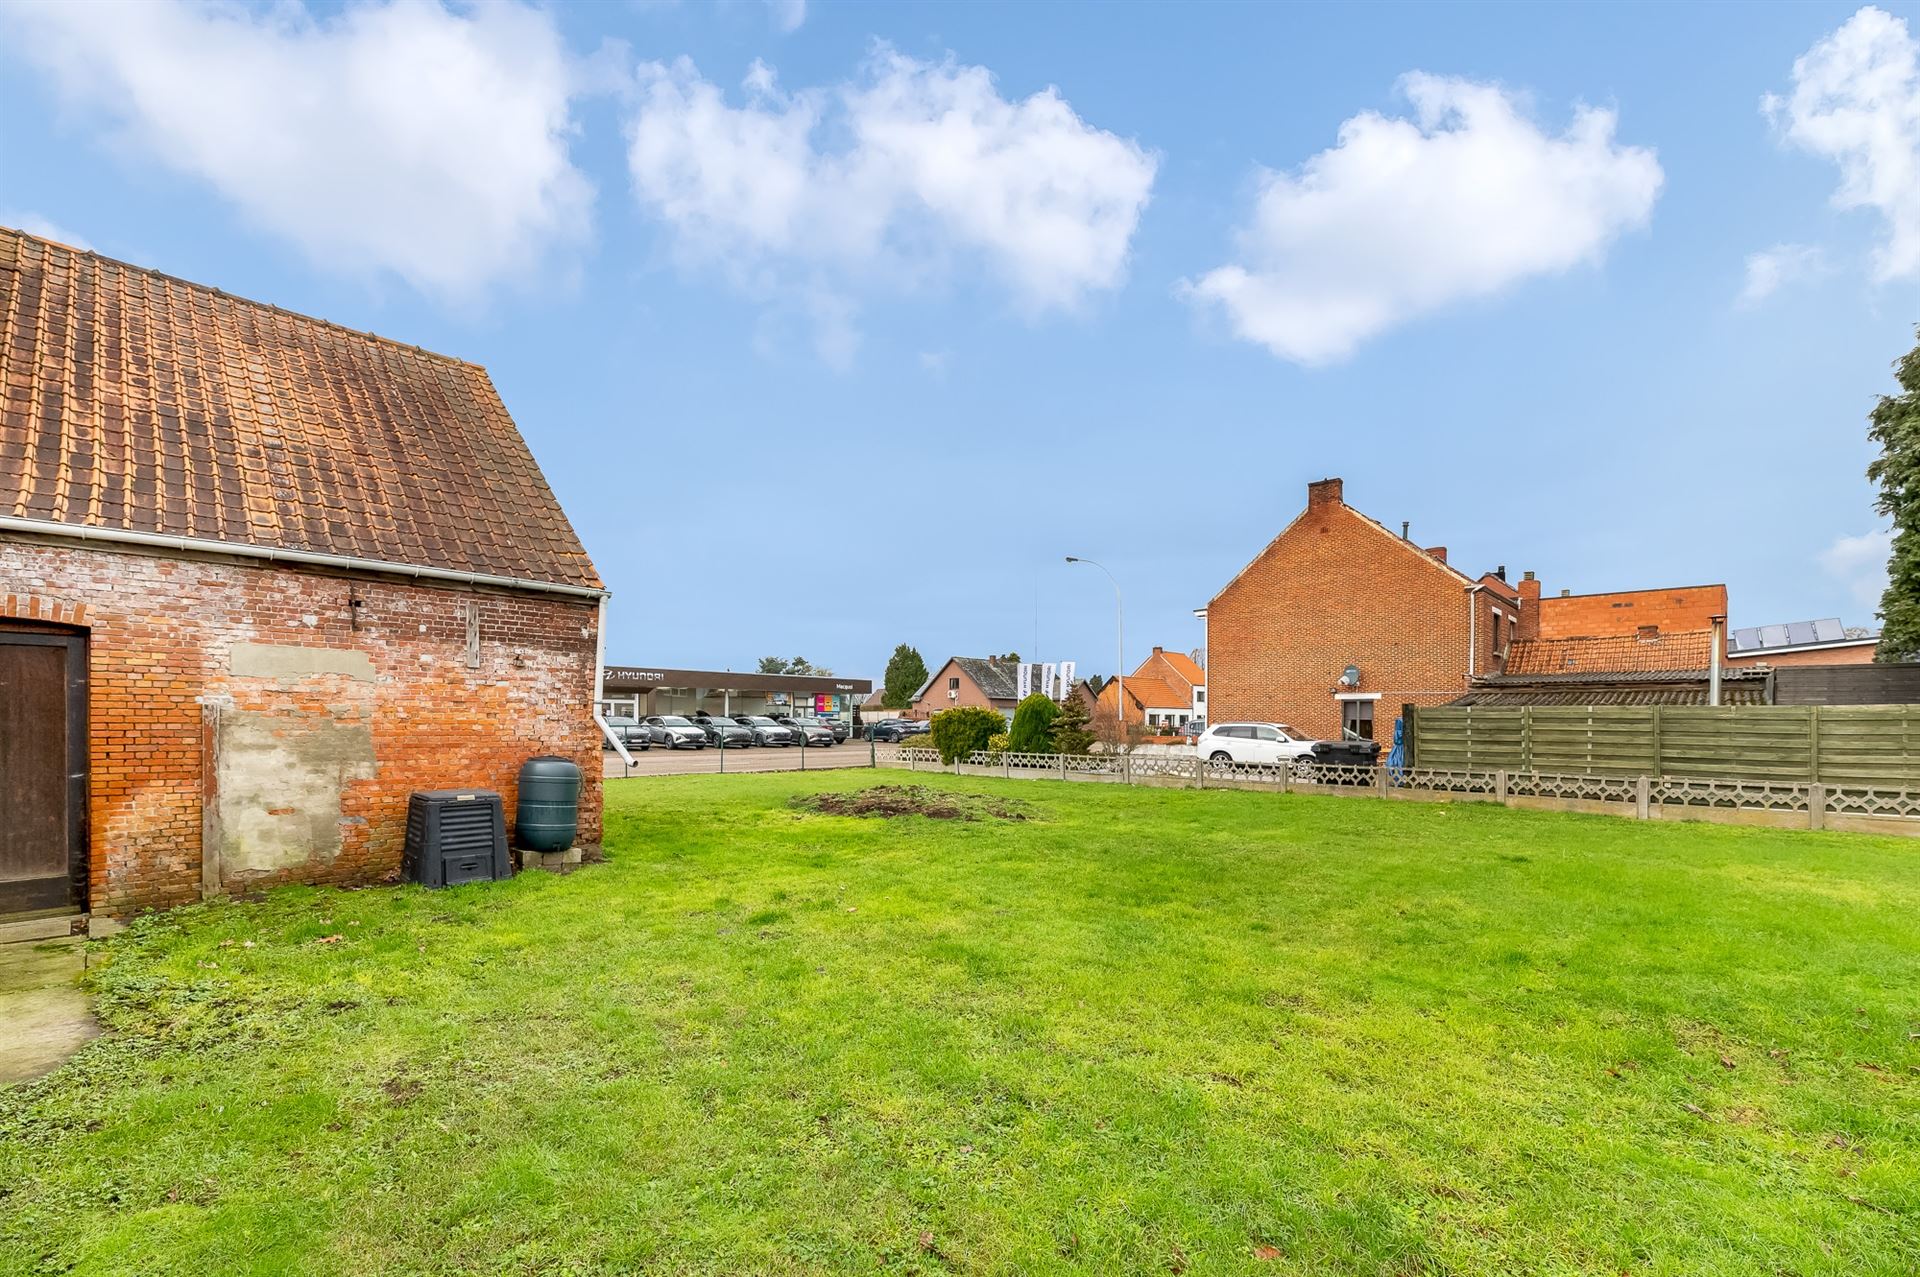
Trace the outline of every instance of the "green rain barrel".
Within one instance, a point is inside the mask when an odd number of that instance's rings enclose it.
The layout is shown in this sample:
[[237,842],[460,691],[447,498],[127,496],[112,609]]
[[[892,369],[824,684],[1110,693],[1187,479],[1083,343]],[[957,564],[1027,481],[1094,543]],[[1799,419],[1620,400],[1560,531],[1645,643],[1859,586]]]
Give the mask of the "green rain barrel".
[[516,842],[523,848],[544,853],[562,851],[572,847],[577,833],[578,805],[582,776],[580,767],[568,759],[552,756],[528,759],[519,774],[516,820]]

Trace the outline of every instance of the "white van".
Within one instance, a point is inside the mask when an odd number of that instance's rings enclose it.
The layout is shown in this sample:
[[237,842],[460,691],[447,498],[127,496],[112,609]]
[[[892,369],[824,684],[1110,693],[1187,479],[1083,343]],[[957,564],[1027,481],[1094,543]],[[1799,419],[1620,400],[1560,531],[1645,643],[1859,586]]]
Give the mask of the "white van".
[[1286,724],[1254,722],[1211,723],[1196,743],[1196,752],[1201,759],[1219,763],[1252,763],[1274,765],[1291,764],[1302,758],[1311,760],[1315,742]]

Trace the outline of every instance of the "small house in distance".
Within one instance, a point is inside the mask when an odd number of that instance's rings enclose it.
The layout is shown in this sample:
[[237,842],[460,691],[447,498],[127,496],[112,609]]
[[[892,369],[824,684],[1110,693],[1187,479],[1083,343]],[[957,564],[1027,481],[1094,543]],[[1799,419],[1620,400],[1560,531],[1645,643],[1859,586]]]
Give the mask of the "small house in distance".
[[25,911],[122,913],[275,882],[365,883],[398,871],[411,791],[479,787],[501,791],[512,814],[517,771],[530,756],[562,755],[583,767],[580,840],[600,838],[600,734],[594,710],[604,586],[483,368],[0,228],[0,817],[0,918]]
[[1125,697],[1124,720],[1150,727],[1176,728],[1192,719],[1206,717],[1206,675],[1192,656],[1155,646],[1147,659],[1122,680],[1109,680],[1102,687],[1091,713],[1112,718],[1124,684]]
[[943,663],[916,692],[905,712],[909,718],[927,719],[941,710],[965,706],[990,708],[1009,716],[1013,715],[1018,699],[1019,662],[995,657],[963,657],[955,656]]

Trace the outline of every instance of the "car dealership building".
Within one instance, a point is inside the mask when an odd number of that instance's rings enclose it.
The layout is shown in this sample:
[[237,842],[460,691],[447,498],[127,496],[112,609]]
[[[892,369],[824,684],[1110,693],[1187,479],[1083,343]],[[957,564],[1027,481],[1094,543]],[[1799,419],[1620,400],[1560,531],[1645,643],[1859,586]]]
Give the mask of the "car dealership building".
[[798,714],[851,723],[855,707],[872,695],[873,681],[836,676],[796,675],[609,665],[604,668],[603,713],[639,717],[656,714],[691,715],[702,710],[716,714]]

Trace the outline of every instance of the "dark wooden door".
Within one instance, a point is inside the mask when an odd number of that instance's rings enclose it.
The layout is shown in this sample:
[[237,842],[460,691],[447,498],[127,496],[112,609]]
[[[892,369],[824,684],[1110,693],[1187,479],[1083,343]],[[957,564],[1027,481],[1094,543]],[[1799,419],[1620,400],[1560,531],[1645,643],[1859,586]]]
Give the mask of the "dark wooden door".
[[0,627],[0,914],[86,904],[86,656],[83,636]]

